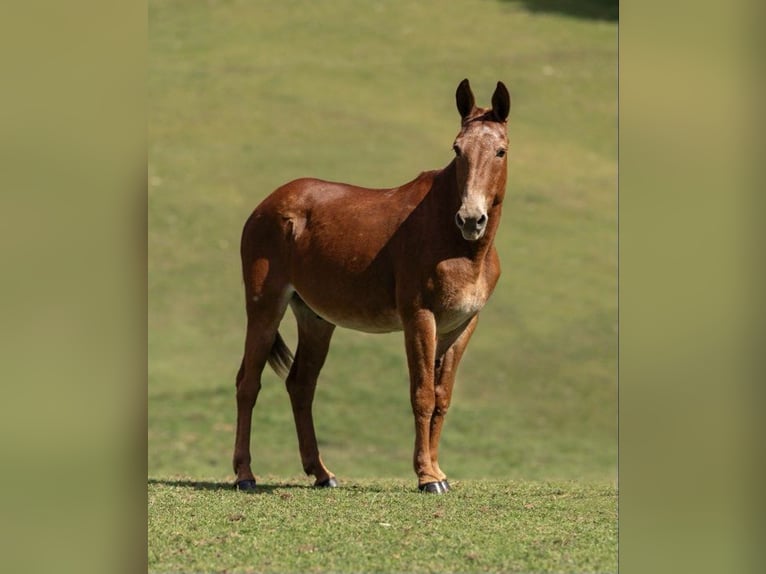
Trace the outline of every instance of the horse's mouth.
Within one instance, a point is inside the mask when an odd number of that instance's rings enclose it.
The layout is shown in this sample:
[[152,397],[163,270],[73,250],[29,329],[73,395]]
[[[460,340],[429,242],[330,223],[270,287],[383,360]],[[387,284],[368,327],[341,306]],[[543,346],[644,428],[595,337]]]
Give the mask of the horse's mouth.
[[461,229],[461,233],[464,239],[468,241],[476,241],[480,239],[484,234],[485,229],[475,230],[471,230]]

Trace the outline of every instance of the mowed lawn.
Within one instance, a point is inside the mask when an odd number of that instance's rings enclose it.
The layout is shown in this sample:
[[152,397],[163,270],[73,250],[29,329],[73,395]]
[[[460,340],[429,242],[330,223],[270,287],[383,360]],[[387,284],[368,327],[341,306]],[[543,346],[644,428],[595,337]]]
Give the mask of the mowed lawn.
[[[239,550],[232,562],[199,562],[204,529],[234,508],[261,500],[289,503],[279,497],[231,497],[220,488],[194,488],[195,483],[221,485],[234,479],[230,465],[235,417],[234,380],[244,344],[244,306],[239,253],[241,226],[256,204],[279,184],[305,175],[375,187],[392,187],[450,162],[459,120],[453,97],[458,82],[468,76],[479,104],[486,106],[499,79],[511,90],[509,177],[503,220],[496,240],[504,272],[463,360],[440,451],[441,467],[463,487],[446,496],[459,501],[471,492],[494,492],[491,503],[454,502],[441,527],[459,528],[455,536],[474,536],[479,524],[459,514],[522,501],[512,493],[563,483],[574,493],[600,493],[600,513],[584,515],[603,544],[596,563],[585,560],[588,551],[570,553],[574,560],[528,562],[528,569],[555,571],[607,571],[616,569],[616,533],[616,503],[617,410],[617,24],[601,2],[582,2],[582,13],[567,12],[567,3],[470,0],[462,2],[266,2],[149,0],[149,364],[148,459],[150,486],[150,569],[269,570],[258,553]],[[366,335],[338,328],[316,393],[315,418],[323,459],[349,489],[347,495],[305,492],[289,401],[282,382],[267,369],[253,420],[253,470],[305,498],[335,496],[365,504],[376,491],[365,486],[383,481],[386,502],[427,519],[414,492],[416,479],[411,467],[413,428],[402,334]],[[168,521],[181,508],[185,516],[218,516],[197,524],[199,537],[180,538]],[[554,506],[567,498],[552,496],[538,512],[541,528],[567,528]],[[523,567],[497,558],[462,562],[458,569],[505,570]],[[522,527],[513,513],[497,512],[497,533]],[[321,569],[320,552],[306,552],[306,561],[291,566],[300,571]],[[289,310],[280,330],[294,348],[295,325]],[[372,560],[350,569],[409,568]],[[509,556],[523,545],[515,535],[507,538]],[[307,532],[294,531],[296,546],[309,544]],[[279,539],[279,507],[269,510]],[[345,570],[341,560],[327,568]],[[173,506],[180,495],[187,506]]]

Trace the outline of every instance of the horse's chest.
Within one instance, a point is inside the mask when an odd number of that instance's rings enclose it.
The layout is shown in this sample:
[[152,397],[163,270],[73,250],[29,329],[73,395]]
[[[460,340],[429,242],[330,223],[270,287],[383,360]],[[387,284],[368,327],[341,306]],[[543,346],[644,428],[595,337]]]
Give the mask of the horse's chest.
[[440,332],[448,332],[460,326],[480,311],[487,301],[491,293],[494,282],[488,275],[488,270],[483,268],[477,271],[467,264],[453,263],[438,266],[437,271],[437,278],[435,288],[436,301],[434,306],[436,311],[437,327]]

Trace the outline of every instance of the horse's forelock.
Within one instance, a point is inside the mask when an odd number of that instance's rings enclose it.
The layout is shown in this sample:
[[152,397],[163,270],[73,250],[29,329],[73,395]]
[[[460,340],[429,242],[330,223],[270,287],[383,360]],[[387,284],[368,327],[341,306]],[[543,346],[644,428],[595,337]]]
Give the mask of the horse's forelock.
[[462,125],[465,126],[474,122],[486,122],[505,123],[496,114],[492,108],[476,108],[475,112],[463,120]]

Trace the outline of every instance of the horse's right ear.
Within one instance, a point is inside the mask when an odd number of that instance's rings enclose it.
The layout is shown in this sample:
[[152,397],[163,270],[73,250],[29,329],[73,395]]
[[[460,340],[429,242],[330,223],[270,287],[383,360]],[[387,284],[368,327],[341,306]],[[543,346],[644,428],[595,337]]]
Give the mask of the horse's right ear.
[[475,102],[474,96],[471,90],[468,78],[464,79],[457,88],[456,93],[456,101],[457,107],[462,119],[465,119],[471,112],[474,108]]

